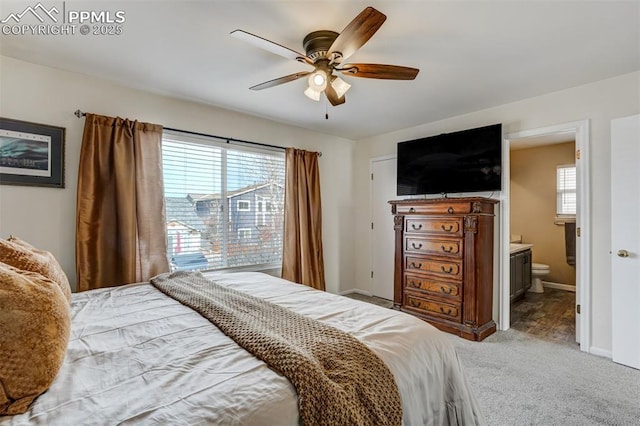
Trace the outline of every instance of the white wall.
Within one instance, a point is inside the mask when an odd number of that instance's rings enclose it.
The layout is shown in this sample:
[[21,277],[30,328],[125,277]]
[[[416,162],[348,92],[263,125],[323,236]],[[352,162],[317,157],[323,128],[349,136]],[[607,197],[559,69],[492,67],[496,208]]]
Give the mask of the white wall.
[[323,237],[327,290],[336,293],[352,288],[354,280],[354,245],[346,219],[350,216],[353,141],[280,124],[231,111],[132,89],[105,80],[36,65],[6,57],[0,56],[0,116],[14,119],[66,127],[66,184],[64,189],[0,185],[0,236],[6,238],[10,233],[55,254],[75,287],[75,219],[78,164],[84,120],[76,118],[72,113],[77,109],[98,114],[123,117],[160,124],[169,127],[283,146],[291,146],[323,153],[320,162],[323,215]]
[[[617,77],[509,104],[358,141],[354,158],[354,181],[353,185],[355,205],[369,206],[369,159],[396,153],[396,142],[500,122],[503,126],[504,134],[588,119],[590,123],[591,195],[591,211],[592,229],[582,231],[591,233],[592,321],[591,346],[606,353],[611,351],[611,263],[609,251],[611,242],[610,189],[610,121],[614,118],[634,114],[640,112],[640,71]],[[356,268],[356,287],[362,291],[370,292],[370,265],[369,250],[363,249],[357,251]],[[365,248],[370,246],[369,211],[359,210],[354,213],[355,238]]]
[[288,126],[222,109],[131,89],[105,80],[40,66],[0,56],[0,116],[66,127],[66,188],[60,189],[0,185],[0,236],[16,235],[55,254],[74,284],[75,210],[78,160],[84,121],[71,114],[77,109],[104,115],[127,117],[170,127],[324,152],[320,161],[323,204],[324,249],[328,291],[341,292],[354,288],[370,293],[370,234],[368,209],[352,209],[352,206],[369,206],[369,158],[395,154],[396,142],[498,122],[502,122],[506,133],[589,119],[591,126],[591,208],[592,229],[584,231],[591,233],[593,324],[591,340],[594,347],[610,352],[611,345],[610,224],[609,196],[610,190],[610,119],[640,112],[640,76],[638,72],[481,111],[362,140],[355,143],[349,140]]

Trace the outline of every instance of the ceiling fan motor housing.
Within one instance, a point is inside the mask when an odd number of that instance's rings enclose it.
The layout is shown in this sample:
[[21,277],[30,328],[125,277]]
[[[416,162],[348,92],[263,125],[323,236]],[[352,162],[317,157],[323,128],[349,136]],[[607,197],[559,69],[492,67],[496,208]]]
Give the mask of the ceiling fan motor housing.
[[315,62],[319,59],[325,59],[329,49],[335,40],[339,35],[339,33],[328,30],[320,30],[309,33],[303,40],[303,46],[306,52],[306,56]]

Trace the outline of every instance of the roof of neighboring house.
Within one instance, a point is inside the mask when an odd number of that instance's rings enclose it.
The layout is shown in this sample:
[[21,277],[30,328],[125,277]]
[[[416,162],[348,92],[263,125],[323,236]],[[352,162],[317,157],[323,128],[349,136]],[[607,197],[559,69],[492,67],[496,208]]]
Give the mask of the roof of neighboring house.
[[185,229],[189,230],[190,231],[201,233],[201,231],[186,224],[181,221],[177,220],[169,220],[168,222],[167,220],[168,229],[173,229],[177,227],[177,226],[181,226]]
[[[248,186],[231,191],[227,191],[227,198],[231,198],[250,192],[272,185],[282,187],[282,185],[274,183],[261,183]],[[187,199],[194,201],[192,202],[205,201],[216,200],[221,198],[221,193],[209,194],[187,194]]]
[[173,222],[171,221],[179,222],[189,227],[201,232],[205,230],[206,227],[203,221],[196,213],[194,204],[190,200],[185,197],[165,197],[166,209],[166,218],[167,222]]

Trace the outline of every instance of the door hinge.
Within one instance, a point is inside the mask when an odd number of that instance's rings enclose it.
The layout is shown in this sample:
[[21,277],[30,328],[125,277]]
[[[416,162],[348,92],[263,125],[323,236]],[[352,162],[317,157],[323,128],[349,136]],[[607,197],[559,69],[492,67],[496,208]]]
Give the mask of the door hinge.
[[580,314],[581,309],[581,305],[579,304],[577,304],[576,307],[576,313],[579,314]]
[[579,160],[581,156],[581,152],[579,148],[577,151],[576,149],[576,159]]
[[576,236],[579,237],[581,236],[581,229],[582,228],[578,227],[576,229]]
[[371,272],[371,278],[373,278],[373,274],[374,274],[372,270]]
[[374,178],[374,176],[372,172],[371,174],[371,180],[375,179]]
[[375,223],[371,222],[371,227],[372,231],[374,228],[374,224]]

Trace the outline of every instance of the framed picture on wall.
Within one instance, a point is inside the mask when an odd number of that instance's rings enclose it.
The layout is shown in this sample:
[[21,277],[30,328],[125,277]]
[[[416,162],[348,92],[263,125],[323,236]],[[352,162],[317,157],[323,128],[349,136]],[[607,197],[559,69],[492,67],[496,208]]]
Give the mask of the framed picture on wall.
[[5,118],[0,118],[0,184],[39,186],[64,188],[64,163],[65,141],[65,128]]

